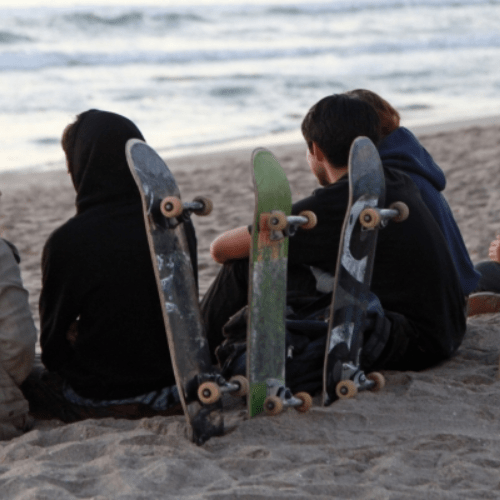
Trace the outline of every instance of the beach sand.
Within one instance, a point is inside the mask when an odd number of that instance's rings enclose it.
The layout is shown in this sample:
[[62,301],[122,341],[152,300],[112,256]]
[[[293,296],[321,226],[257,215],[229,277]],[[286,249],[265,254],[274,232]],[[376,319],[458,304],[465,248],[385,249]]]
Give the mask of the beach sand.
[[[500,316],[491,314],[469,319],[465,340],[454,359],[423,372],[386,372],[387,386],[381,393],[360,393],[355,399],[337,402],[328,408],[320,407],[318,399],[308,415],[289,410],[274,418],[263,416],[247,421],[242,403],[225,399],[226,434],[198,447],[187,440],[184,416],[138,420],[90,420],[69,425],[56,421],[38,421],[32,431],[13,439],[0,442],[0,499],[128,499],[312,499],[500,499],[500,381],[498,377]],[[445,195],[452,209],[474,262],[486,258],[488,245],[500,229],[500,125],[476,123],[472,128],[419,132],[420,139],[446,173],[448,182]],[[40,261],[43,244],[51,232],[74,214],[74,193],[68,174],[61,171],[44,173],[0,174],[0,213],[3,235],[21,250],[23,279],[30,293],[30,303],[38,325],[37,303],[40,291]],[[185,200],[199,194],[211,196],[215,209],[210,217],[194,218],[198,237],[201,294],[207,290],[219,267],[209,257],[209,243],[224,230],[251,223],[254,199],[250,169],[251,148],[242,150],[166,160],[176,177]],[[294,201],[309,194],[317,185],[305,162],[305,144],[275,146],[272,150],[290,177]]]

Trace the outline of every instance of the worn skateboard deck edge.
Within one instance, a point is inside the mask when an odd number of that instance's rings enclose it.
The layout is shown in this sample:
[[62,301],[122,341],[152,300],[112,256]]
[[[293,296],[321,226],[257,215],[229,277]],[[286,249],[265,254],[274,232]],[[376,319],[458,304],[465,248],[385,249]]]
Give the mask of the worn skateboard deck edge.
[[288,238],[284,237],[279,241],[269,241],[269,232],[265,230],[258,231],[260,215],[275,210],[279,210],[290,216],[292,203],[290,187],[285,172],[271,152],[263,148],[258,148],[252,153],[251,168],[255,197],[255,207],[252,231],[249,271],[249,311],[247,341],[247,376],[250,388],[248,398],[248,410],[250,418],[264,411],[264,402],[268,394],[267,380],[271,379],[284,386],[285,382],[285,325],[286,285]]
[[[351,147],[349,158],[349,204],[343,224],[337,259],[326,347],[323,378],[323,405],[328,405],[336,399],[334,385],[332,379],[336,380],[340,377],[339,368],[334,362],[334,356],[344,357],[346,361],[355,361],[362,346],[364,321],[368,302],[378,229],[360,232],[359,214],[366,207],[382,207],[385,202],[385,182],[382,165],[376,148],[367,137],[358,137]],[[370,248],[359,252],[364,256],[360,259],[352,251],[356,241],[358,248]]]
[[[155,215],[159,210],[158,202],[151,187],[147,183],[145,191],[140,175],[141,169],[140,161],[154,160],[158,171],[156,179],[166,191],[159,197],[172,196],[181,197],[173,176],[165,163],[154,150],[144,142],[138,139],[130,139],[126,145],[126,157],[131,172],[140,192],[147,237],[156,280],[175,378],[188,426],[191,440],[198,444],[202,444],[212,436],[222,435],[224,431],[221,401],[210,405],[203,405],[196,399],[197,377],[201,373],[209,374],[214,371],[211,362],[198,303],[196,288],[188,247],[182,225],[174,229],[160,230],[155,229],[165,223],[161,215],[155,219]],[[142,148],[146,158],[139,158],[136,148]],[[162,236],[163,231],[163,237],[161,242],[154,240],[157,235]],[[154,251],[157,246],[161,248],[160,252]]]

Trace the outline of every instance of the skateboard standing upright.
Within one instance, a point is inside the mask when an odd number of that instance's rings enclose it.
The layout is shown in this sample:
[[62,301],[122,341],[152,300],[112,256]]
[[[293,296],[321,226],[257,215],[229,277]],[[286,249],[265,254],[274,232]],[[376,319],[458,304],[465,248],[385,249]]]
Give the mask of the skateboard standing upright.
[[383,376],[378,373],[372,373],[366,376],[360,367],[360,358],[363,342],[364,325],[370,293],[370,287],[378,233],[378,229],[387,225],[390,218],[401,222],[409,216],[409,209],[404,203],[396,202],[387,209],[383,208],[385,203],[385,178],[379,154],[373,143],[367,137],[358,137],[353,143],[350,151],[348,168],[349,182],[349,200],[339,246],[326,348],[323,387],[323,404],[328,405],[337,399],[353,397],[359,390],[379,390],[386,384]]
[[264,411],[270,414],[279,413],[284,406],[294,406],[300,411],[307,411],[313,402],[307,393],[298,393],[295,398],[285,386],[285,322],[288,237],[300,224],[307,228],[315,226],[315,216],[310,212],[294,217],[290,215],[292,206],[291,192],[286,175],[279,163],[269,151],[264,149],[258,149],[253,152],[251,166],[255,192],[255,210],[252,231],[249,265],[249,314],[247,330],[247,377],[249,385],[248,400],[248,410],[250,418]]
[[179,190],[171,172],[159,155],[143,141],[131,138],[126,145],[126,156],[129,167],[140,192],[148,241],[161,304],[172,363],[180,398],[187,420],[192,441],[202,445],[209,437],[223,435],[224,430],[220,392],[233,391],[245,394],[245,381],[243,377],[228,384],[212,365],[199,307],[198,295],[183,222],[189,219],[191,212],[201,215],[208,215],[212,208],[210,200],[200,197],[189,203],[182,203]]

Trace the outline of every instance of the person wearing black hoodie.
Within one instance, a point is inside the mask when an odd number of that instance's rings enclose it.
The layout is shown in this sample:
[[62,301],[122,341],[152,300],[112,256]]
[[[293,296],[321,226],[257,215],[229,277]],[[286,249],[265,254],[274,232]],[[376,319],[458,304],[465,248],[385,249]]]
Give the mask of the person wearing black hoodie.
[[[40,309],[42,362],[47,369],[30,378],[23,387],[34,416],[56,417],[68,422],[90,417],[123,416],[135,418],[166,412],[179,411],[179,403],[157,288],[148,245],[139,192],[127,164],[124,148],[127,140],[133,138],[144,139],[136,125],[123,116],[99,110],[90,110],[81,114],[64,131],[62,141],[68,169],[76,191],[76,215],[52,233],[45,245],[42,258],[42,287],[39,305]],[[196,239],[193,224],[187,221],[186,227],[194,272],[197,276]]]
[[[390,223],[379,232],[371,286],[372,293],[365,327],[361,366],[366,371],[379,369],[416,370],[427,368],[451,357],[461,344],[466,329],[465,300],[456,269],[443,234],[412,179],[400,170],[384,165],[386,188],[386,205],[400,200],[408,205],[410,216],[402,223]],[[293,392],[306,391],[313,393],[321,389],[329,306],[342,229],[349,199],[348,158],[352,141],[359,136],[367,136],[377,145],[380,139],[380,120],[377,113],[367,102],[342,94],[325,97],[312,107],[302,122],[302,130],[307,146],[307,159],[311,170],[321,185],[313,194],[293,204],[292,214],[311,209],[317,216],[317,225],[311,231],[298,231],[289,241],[287,307],[287,346],[286,383]],[[225,377],[245,371],[245,308],[247,301],[250,236],[247,225],[222,234],[212,243],[211,253],[215,260],[224,264],[204,297],[201,305],[209,343],[216,351]]]

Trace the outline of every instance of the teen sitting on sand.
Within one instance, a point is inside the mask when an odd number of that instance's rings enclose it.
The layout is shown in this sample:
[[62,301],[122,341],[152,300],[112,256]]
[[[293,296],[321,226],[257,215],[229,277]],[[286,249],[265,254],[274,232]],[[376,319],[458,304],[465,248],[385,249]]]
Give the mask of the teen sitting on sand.
[[28,301],[28,291],[24,288],[19,268],[20,258],[18,249],[6,240],[0,237],[0,388],[0,439],[6,439],[30,428],[33,420],[28,415],[28,404],[19,387],[31,371],[35,354],[35,346],[37,334]]
[[[399,170],[384,165],[386,181],[386,205],[401,200],[409,206],[410,216],[402,223],[391,223],[379,232],[372,284],[373,299],[370,304],[361,362],[363,370],[382,369],[423,369],[452,356],[460,344],[465,332],[464,298],[454,264],[441,230],[422,199],[413,181]],[[321,388],[327,324],[317,318],[327,316],[326,311],[331,299],[331,292],[318,291],[315,277],[324,274],[331,277],[335,271],[340,238],[348,200],[348,185],[347,168],[350,146],[357,136],[367,136],[377,145],[380,138],[380,121],[374,109],[364,101],[347,95],[334,95],[322,99],[310,109],[302,123],[302,131],[307,144],[307,162],[321,186],[310,196],[293,204],[292,214],[311,209],[318,217],[317,227],[309,231],[298,231],[289,243],[287,342],[293,346],[293,358],[287,360],[287,384],[293,391],[304,390],[312,392]],[[218,351],[226,375],[244,371],[244,355],[245,327],[243,313],[235,314],[247,304],[250,234],[246,226],[221,235],[212,243],[211,252],[216,261],[224,264],[202,302],[202,312],[206,323],[208,339],[212,350],[222,343]],[[306,328],[294,329],[294,320],[311,320]]]
[[457,271],[459,276],[464,296],[468,296],[477,286],[479,279],[479,273],[475,271],[461,234],[448,203],[442,193],[446,185],[445,174],[409,129],[400,126],[400,115],[389,103],[374,92],[364,89],[356,89],[345,94],[362,100],[370,104],[376,110],[381,122],[381,140],[378,146],[378,150],[384,166],[397,169],[409,175],[416,185],[425,203],[438,224],[447,242]]
[[[81,114],[65,129],[62,140],[68,167],[76,192],[76,215],[55,231],[46,242],[42,259],[42,285],[40,305],[42,362],[47,369],[33,373],[23,386],[33,414],[40,418],[58,418],[67,422],[88,418],[111,417],[138,418],[180,410],[159,298],[148,245],[139,192],[126,162],[125,145],[129,138],[144,139],[137,127],[125,117],[104,111],[91,110]],[[189,221],[186,226],[194,270],[196,276],[196,240],[193,226]]]

